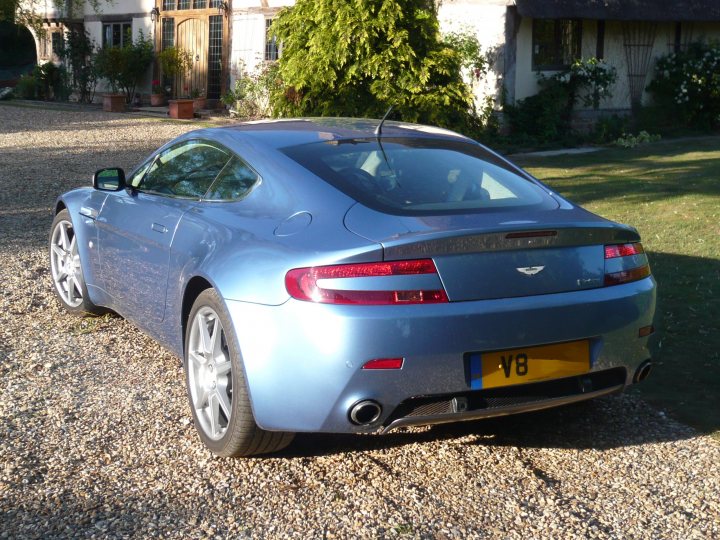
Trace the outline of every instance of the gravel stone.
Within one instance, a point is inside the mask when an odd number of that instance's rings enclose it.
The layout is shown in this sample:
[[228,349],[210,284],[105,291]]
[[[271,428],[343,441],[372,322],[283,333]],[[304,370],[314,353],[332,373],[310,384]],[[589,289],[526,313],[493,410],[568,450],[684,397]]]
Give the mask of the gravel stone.
[[93,171],[104,166],[122,166],[128,170],[159,145],[198,125],[88,110],[63,110],[0,105],[0,386],[0,538],[420,538],[424,539],[489,538],[666,538],[720,538],[720,444],[672,420],[631,393],[566,408],[487,421],[405,430],[386,436],[300,434],[288,449],[272,456],[236,460],[215,458],[202,446],[192,426],[179,360],[118,316],[78,319],[66,315],[52,294],[46,247],[56,196],[69,189],[87,184]]

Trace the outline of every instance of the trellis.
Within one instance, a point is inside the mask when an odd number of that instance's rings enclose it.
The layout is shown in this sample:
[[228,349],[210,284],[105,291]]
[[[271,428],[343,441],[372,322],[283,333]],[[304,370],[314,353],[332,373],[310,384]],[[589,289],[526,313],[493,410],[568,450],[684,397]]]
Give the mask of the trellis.
[[631,104],[632,108],[636,109],[640,106],[647,76],[650,67],[650,63],[657,30],[657,23],[648,21],[623,22],[623,42],[627,65],[627,73],[629,85]]

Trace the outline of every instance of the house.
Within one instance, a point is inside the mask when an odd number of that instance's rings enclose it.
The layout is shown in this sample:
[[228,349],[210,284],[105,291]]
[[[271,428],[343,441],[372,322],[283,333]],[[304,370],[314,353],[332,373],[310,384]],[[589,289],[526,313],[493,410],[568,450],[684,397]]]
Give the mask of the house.
[[[475,33],[486,51],[490,52],[493,60],[489,74],[474,88],[478,101],[489,95],[512,103],[538,92],[538,76],[565,70],[575,58],[600,57],[617,69],[617,82],[610,98],[601,103],[602,110],[626,110],[647,100],[645,92],[656,57],[682,49],[695,40],[720,40],[720,0],[438,0],[438,14],[443,31],[467,31]],[[193,57],[193,70],[183,83],[184,87],[202,90],[210,100],[219,99],[243,70],[252,72],[263,62],[276,60],[279,52],[277,44],[268,39],[268,26],[281,8],[293,4],[294,0],[119,0],[103,4],[97,13],[85,3],[60,13],[49,0],[45,2],[44,23],[47,32],[43,38],[36,35],[38,61],[53,60],[53,51],[65,28],[82,24],[98,45],[120,45],[141,32],[153,38],[157,51],[173,44],[189,50]],[[149,92],[150,74],[143,92]]]

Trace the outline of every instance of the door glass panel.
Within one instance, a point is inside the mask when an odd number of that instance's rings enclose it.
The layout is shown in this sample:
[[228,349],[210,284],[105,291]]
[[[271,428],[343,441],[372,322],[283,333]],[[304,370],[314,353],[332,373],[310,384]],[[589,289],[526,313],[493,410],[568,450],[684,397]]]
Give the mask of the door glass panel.
[[166,150],[156,158],[139,184],[139,190],[175,197],[199,199],[207,192],[213,181],[230,158],[229,153],[207,143],[199,141],[192,141],[177,145]]

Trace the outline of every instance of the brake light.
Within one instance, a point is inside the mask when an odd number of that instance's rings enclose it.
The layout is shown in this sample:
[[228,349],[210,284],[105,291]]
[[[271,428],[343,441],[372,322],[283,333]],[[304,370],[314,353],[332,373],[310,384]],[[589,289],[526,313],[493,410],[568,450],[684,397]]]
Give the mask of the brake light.
[[628,256],[636,255],[644,253],[644,249],[640,243],[625,243],[627,244],[607,245],[605,247],[605,259],[609,259]]
[[[642,244],[638,243],[623,243],[625,244],[606,245],[604,248],[606,262],[605,267],[604,285],[609,286],[632,282],[648,277],[651,273],[647,258]],[[635,256],[641,256],[636,259],[629,259],[623,260],[624,257],[632,257]]]
[[[408,276],[428,274],[438,275],[434,262],[430,259],[351,264],[301,268],[291,270],[286,274],[285,283],[288,293],[295,299],[319,303],[338,304],[388,305],[409,304],[445,303],[449,300],[444,289],[412,289],[386,288],[382,287],[382,281],[378,280],[377,288],[368,287],[367,279],[360,287],[360,281],[353,283],[353,278],[380,278],[390,276]],[[321,280],[348,280],[342,289],[325,287],[317,283]]]

